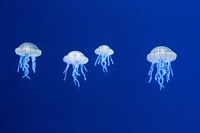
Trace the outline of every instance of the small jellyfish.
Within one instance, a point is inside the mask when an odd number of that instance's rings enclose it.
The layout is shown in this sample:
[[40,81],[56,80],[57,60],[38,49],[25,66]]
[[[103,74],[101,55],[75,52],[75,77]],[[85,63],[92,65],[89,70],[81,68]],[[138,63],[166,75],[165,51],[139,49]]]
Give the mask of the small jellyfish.
[[28,76],[29,72],[29,66],[28,61],[29,63],[31,57],[32,62],[32,69],[35,74],[36,66],[36,57],[40,56],[42,52],[41,53],[41,49],[40,51],[37,46],[32,43],[28,42],[26,42],[22,44],[17,48],[15,49],[15,53],[20,56],[20,58],[17,71],[18,73],[20,69],[21,68],[24,73],[24,76],[21,78],[27,77],[29,79],[31,78]]
[[82,53],[79,51],[72,51],[67,54],[69,55],[64,56],[63,60],[66,64],[67,63],[66,69],[65,69],[63,73],[65,74],[64,79],[65,80],[66,80],[67,72],[68,69],[71,64],[73,69],[72,75],[73,79],[73,80],[76,86],[77,85],[79,88],[80,86],[80,84],[77,78],[77,76],[80,76],[79,69],[84,77],[84,80],[86,80],[86,75],[84,74],[84,70],[87,71],[86,67],[83,65],[86,64],[88,62],[88,58]]
[[101,64],[101,65],[103,68],[103,72],[107,72],[107,70],[108,72],[107,67],[110,66],[110,61],[112,65],[113,63],[114,65],[113,59],[112,61],[111,55],[115,54],[114,53],[114,52],[109,46],[105,45],[103,45],[99,46],[96,50],[95,48],[95,54],[99,55],[98,56],[95,62],[95,66]]
[[154,67],[154,66],[156,63],[157,71],[155,75],[155,80],[159,83],[160,87],[160,89],[161,91],[163,87],[164,89],[164,76],[166,76],[166,81],[168,82],[170,79],[170,73],[173,77],[173,72],[171,66],[171,62],[175,60],[177,56],[172,50],[165,46],[157,46],[159,47],[155,47],[147,56],[147,59],[150,63],[151,61],[151,67],[148,74],[149,76],[149,83],[152,79],[152,74]]

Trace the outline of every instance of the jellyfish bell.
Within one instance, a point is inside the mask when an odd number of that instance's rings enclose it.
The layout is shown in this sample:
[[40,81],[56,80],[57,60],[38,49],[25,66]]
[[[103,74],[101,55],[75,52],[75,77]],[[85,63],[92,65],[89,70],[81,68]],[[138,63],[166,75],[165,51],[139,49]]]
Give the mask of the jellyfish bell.
[[96,48],[94,52],[98,55],[96,60],[95,62],[95,66],[100,64],[103,68],[103,72],[107,72],[107,70],[108,72],[107,67],[111,65],[109,64],[114,64],[114,63],[111,56],[112,54],[113,56],[114,52],[108,45],[103,45],[99,46],[97,49]]
[[156,47],[152,50],[151,51],[147,56],[147,60],[151,63],[151,67],[148,74],[149,76],[149,82],[151,82],[152,78],[153,68],[154,70],[154,66],[156,63],[157,71],[155,75],[155,80],[159,83],[160,87],[160,89],[161,91],[163,87],[164,89],[164,75],[166,78],[167,83],[170,79],[170,73],[173,77],[173,72],[171,66],[171,62],[175,60],[177,57],[176,53],[174,52],[169,48],[165,46],[159,46],[157,47]]
[[20,60],[19,61],[17,72],[19,72],[20,68],[21,68],[24,73],[24,76],[22,78],[26,77],[29,79],[31,78],[28,76],[29,72],[29,64],[28,64],[30,60],[31,57],[32,63],[32,69],[35,74],[36,66],[36,57],[41,56],[42,53],[35,44],[28,42],[26,42],[22,44],[17,48],[15,49],[15,53],[20,56]]
[[73,70],[72,74],[73,80],[76,86],[77,85],[79,88],[80,86],[80,84],[77,78],[79,76],[80,76],[79,70],[80,72],[81,70],[81,74],[84,76],[84,80],[86,80],[86,76],[84,72],[84,70],[87,71],[86,67],[83,65],[85,64],[89,61],[87,57],[82,53],[79,51],[73,51],[69,52],[66,56],[64,56],[63,60],[66,64],[67,63],[66,69],[65,69],[63,73],[65,74],[64,79],[65,80],[66,80],[67,72],[70,65],[72,65]]
[[174,52],[169,48],[165,46],[160,46],[156,47],[152,50],[151,51],[147,56],[147,60],[152,63],[155,62],[159,62],[159,60],[165,60],[171,62],[175,60],[177,56],[175,52]]
[[17,48],[15,49],[15,53],[20,56],[26,56],[26,55],[30,57],[36,57],[40,56],[42,52],[38,48],[35,44],[28,42],[26,42],[22,44]]
[[69,52],[65,57],[64,55],[63,61],[66,63],[73,64],[77,63],[86,64],[88,62],[88,58],[82,53],[79,51],[73,51]]
[[114,53],[114,51],[107,45],[103,45],[99,46],[96,50],[95,48],[95,53],[98,55],[106,54],[107,55],[113,55]]

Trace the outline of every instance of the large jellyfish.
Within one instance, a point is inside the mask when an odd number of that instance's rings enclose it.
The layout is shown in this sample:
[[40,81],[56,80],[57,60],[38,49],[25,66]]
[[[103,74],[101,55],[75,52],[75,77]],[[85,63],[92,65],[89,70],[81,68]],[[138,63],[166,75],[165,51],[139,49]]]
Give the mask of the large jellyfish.
[[155,80],[159,83],[160,87],[160,89],[161,91],[163,87],[164,89],[164,75],[166,78],[167,83],[170,79],[170,73],[173,77],[173,72],[171,66],[171,62],[175,60],[177,56],[172,50],[165,46],[157,46],[159,47],[155,47],[147,56],[147,59],[150,63],[151,61],[151,67],[148,74],[149,76],[149,83],[152,79],[152,74],[154,67],[154,66],[156,63],[157,71],[155,75]]
[[17,71],[18,73],[20,69],[21,68],[24,73],[24,76],[21,78],[27,77],[29,79],[31,78],[28,76],[29,72],[29,66],[28,61],[29,63],[31,57],[32,62],[32,69],[35,74],[36,66],[36,57],[40,56],[42,52],[41,53],[41,49],[40,51],[37,46],[32,43],[28,42],[26,42],[22,44],[17,48],[15,49],[15,53],[20,56],[20,58]]
[[113,59],[112,61],[111,55],[115,54],[114,53],[114,52],[109,46],[105,45],[103,45],[99,46],[96,50],[95,48],[95,54],[99,55],[98,56],[95,62],[95,66],[101,64],[101,65],[103,68],[103,72],[107,72],[108,70],[107,71],[107,66],[110,66],[110,61],[112,65],[113,63],[114,65]]
[[86,67],[83,65],[86,64],[88,62],[88,58],[82,53],[79,51],[72,51],[67,54],[69,55],[64,56],[63,60],[66,64],[67,63],[66,69],[65,69],[63,73],[65,74],[64,79],[65,80],[66,80],[67,72],[70,65],[72,65],[73,70],[72,74],[73,80],[76,86],[77,85],[79,88],[80,86],[80,84],[77,78],[77,76],[80,76],[79,69],[84,77],[84,80],[86,80],[86,75],[84,74],[84,70],[87,71]]

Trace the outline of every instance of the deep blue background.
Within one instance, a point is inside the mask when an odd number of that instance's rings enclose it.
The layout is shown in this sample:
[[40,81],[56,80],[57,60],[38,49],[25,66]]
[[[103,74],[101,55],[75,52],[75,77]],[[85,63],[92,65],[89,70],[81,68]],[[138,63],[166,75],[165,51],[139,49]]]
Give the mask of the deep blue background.
[[[3,0],[0,3],[0,122],[0,133],[200,133],[200,80],[199,76],[200,58],[200,11],[199,7],[200,3],[193,0],[81,0]],[[149,84],[147,74],[151,64],[146,60],[146,56],[152,49],[159,45],[166,45],[177,53],[177,58],[172,64],[174,74],[169,83],[165,83],[165,89],[160,92],[159,85],[154,80]],[[16,71],[19,58],[14,52],[15,48],[25,41],[33,42],[43,51],[42,56],[37,58],[37,69],[34,75],[30,69],[30,74],[31,80],[25,79],[21,79],[23,72],[17,73]],[[71,76],[68,74],[67,81],[63,81],[63,72],[66,66],[62,59],[62,57],[72,50],[78,50],[82,52],[90,59],[86,66],[88,70],[87,74],[87,81],[83,81],[83,77],[79,77],[81,85],[80,90],[76,93],[77,88],[74,84]],[[108,68],[109,73],[103,73],[100,66],[94,67],[96,56],[94,53],[95,48],[103,44],[108,44],[115,52],[113,59],[115,64]]]

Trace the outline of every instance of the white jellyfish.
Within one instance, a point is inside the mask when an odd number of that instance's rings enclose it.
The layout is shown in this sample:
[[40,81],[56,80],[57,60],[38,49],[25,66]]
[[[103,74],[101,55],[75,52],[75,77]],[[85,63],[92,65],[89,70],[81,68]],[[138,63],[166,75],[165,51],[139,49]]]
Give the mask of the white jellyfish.
[[19,72],[20,67],[24,73],[24,76],[21,78],[27,77],[29,79],[31,78],[28,76],[29,72],[29,66],[28,61],[29,63],[31,57],[32,62],[32,69],[35,74],[36,66],[36,57],[40,56],[42,52],[41,53],[41,49],[40,51],[37,46],[32,43],[28,42],[26,42],[22,44],[17,48],[15,49],[15,53],[20,56],[20,58],[18,66],[17,72]]
[[171,62],[175,60],[177,56],[172,50],[165,46],[157,46],[159,47],[155,47],[147,56],[147,59],[150,63],[151,61],[151,67],[148,74],[149,76],[149,83],[152,79],[152,74],[154,67],[155,63],[157,67],[157,71],[155,75],[155,80],[158,81],[158,82],[160,86],[160,90],[163,90],[161,89],[165,87],[163,86],[164,82],[164,76],[166,76],[166,81],[168,82],[170,79],[170,73],[173,77],[173,72],[171,66]]
[[76,86],[77,85],[79,88],[80,86],[80,84],[77,78],[77,76],[80,76],[79,69],[80,67],[80,70],[83,76],[84,76],[84,80],[86,80],[86,75],[84,74],[84,70],[87,71],[86,67],[83,65],[86,64],[88,62],[88,58],[82,53],[79,51],[72,51],[67,54],[69,55],[64,56],[63,60],[66,64],[67,63],[66,69],[65,69],[63,73],[65,74],[64,79],[65,80],[66,80],[67,72],[70,65],[72,65],[73,70],[72,74],[73,80]]
[[112,65],[113,63],[114,65],[113,59],[112,61],[111,55],[115,54],[114,53],[114,52],[109,46],[105,45],[103,45],[99,46],[96,50],[95,48],[95,54],[99,55],[98,56],[95,62],[95,66],[101,64],[101,65],[103,68],[103,72],[107,72],[108,70],[107,71],[107,66],[110,66],[110,61]]

